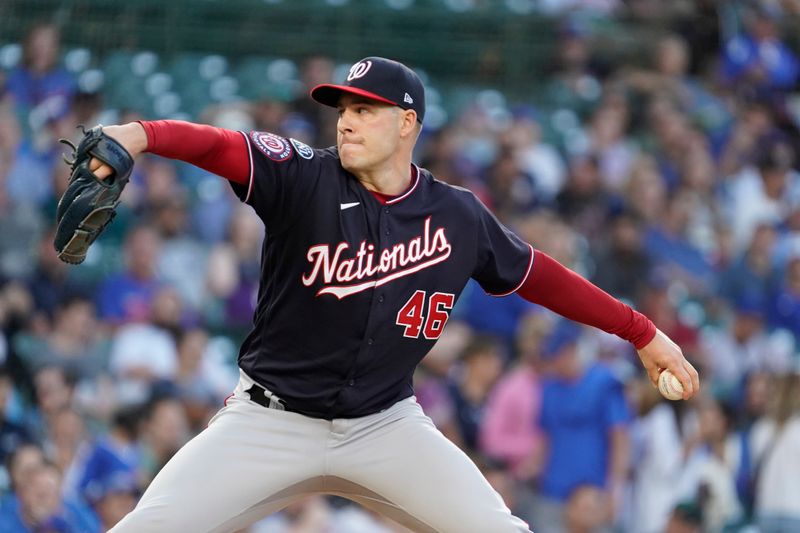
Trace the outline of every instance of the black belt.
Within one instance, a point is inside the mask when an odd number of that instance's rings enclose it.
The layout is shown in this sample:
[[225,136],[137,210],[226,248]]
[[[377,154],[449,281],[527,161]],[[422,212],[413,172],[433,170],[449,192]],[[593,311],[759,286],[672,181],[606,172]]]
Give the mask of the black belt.
[[244,391],[249,395],[250,400],[264,407],[279,410],[301,414],[313,418],[317,418],[325,420],[332,420],[334,417],[330,415],[308,411],[297,410],[286,405],[284,401],[274,396],[266,396],[266,390],[258,385],[254,384],[250,388]]
[[269,398],[265,393],[265,389],[255,384],[245,391],[249,396],[250,400],[264,407],[273,409],[290,411],[286,407],[283,401],[273,396]]

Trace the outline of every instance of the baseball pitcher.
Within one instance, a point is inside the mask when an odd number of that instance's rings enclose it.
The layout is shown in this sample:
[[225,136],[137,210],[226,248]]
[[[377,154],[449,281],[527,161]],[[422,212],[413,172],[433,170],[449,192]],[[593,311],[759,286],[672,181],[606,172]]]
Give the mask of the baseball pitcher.
[[501,224],[469,190],[448,185],[412,163],[412,153],[425,113],[425,88],[417,75],[401,63],[371,56],[354,64],[344,85],[319,85],[310,92],[313,100],[338,109],[337,146],[319,149],[267,132],[238,132],[178,121],[145,121],[91,130],[92,143],[81,143],[76,158],[85,185],[104,201],[75,206],[79,196],[73,193],[59,209],[61,222],[56,245],[64,259],[77,263],[108,221],[117,195],[101,197],[131,173],[126,157],[148,152],[185,161],[226,178],[241,201],[250,205],[266,226],[257,309],[239,354],[240,380],[232,396],[201,433],[182,448],[157,475],[134,510],[112,530],[117,533],[176,532],[225,532],[237,530],[310,494],[337,494],[392,518],[414,531],[448,533],[530,532],[528,525],[514,516],[469,458],[438,431],[415,400],[412,382],[414,369],[440,336],[466,282],[473,277],[487,293],[500,297],[515,293],[568,318],[617,335],[634,344],[654,385],[660,368],[668,368],[680,379],[686,400],[699,390],[698,374],[679,349],[646,318],[523,241]]

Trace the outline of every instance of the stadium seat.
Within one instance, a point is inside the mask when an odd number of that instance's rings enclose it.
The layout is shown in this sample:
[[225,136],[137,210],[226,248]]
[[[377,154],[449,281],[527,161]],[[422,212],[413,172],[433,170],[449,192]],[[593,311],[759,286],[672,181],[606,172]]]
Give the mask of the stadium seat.
[[91,51],[87,48],[80,47],[71,49],[64,54],[63,62],[66,69],[73,74],[79,74],[90,67],[93,59]]
[[0,69],[9,70],[15,67],[21,59],[22,54],[22,50],[20,45],[16,43],[11,43],[0,46]]
[[268,100],[290,101],[293,97],[299,83],[297,79],[297,66],[289,60],[278,58],[271,58],[260,56],[251,56],[240,63],[235,70],[234,75],[240,85],[239,92],[245,99],[257,100],[270,99]]

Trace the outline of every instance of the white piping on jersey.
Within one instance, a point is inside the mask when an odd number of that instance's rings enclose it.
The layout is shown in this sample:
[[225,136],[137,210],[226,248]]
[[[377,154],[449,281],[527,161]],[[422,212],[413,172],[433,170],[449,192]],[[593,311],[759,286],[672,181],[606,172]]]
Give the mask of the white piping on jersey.
[[342,211],[356,206],[360,204],[360,202],[355,202],[351,203],[344,203],[340,204],[340,208]]
[[243,135],[245,139],[245,143],[248,149],[249,164],[250,172],[249,174],[248,189],[244,202],[244,204],[248,202],[251,196],[253,187],[254,169],[253,158],[252,154],[251,147],[248,136],[243,132],[239,131],[239,133]]
[[[429,267],[447,259],[450,255],[452,248],[445,234],[445,228],[441,227],[431,232],[431,216],[425,220],[423,234],[412,239],[406,243],[399,243],[376,253],[376,245],[362,241],[357,252],[351,257],[341,260],[341,254],[351,246],[345,242],[339,242],[331,258],[331,245],[325,244],[311,246],[307,253],[307,259],[312,265],[311,272],[300,277],[304,286],[311,286],[321,274],[324,285],[318,292],[317,296],[328,293],[333,294],[340,298],[380,285]],[[383,278],[352,284],[352,282],[382,274],[387,274]]]
[[391,199],[386,201],[387,206],[388,205],[396,203],[402,200],[407,197],[414,191],[418,184],[420,179],[420,172],[417,166],[412,163],[412,167],[414,171],[415,177],[415,181],[412,187],[408,190],[402,195],[396,198]]
[[534,250],[532,246],[528,244],[530,251],[530,256],[528,266],[525,274],[519,283],[515,288],[510,291],[500,294],[495,294],[487,292],[488,295],[496,297],[502,297],[507,296],[514,293],[519,290],[528,278],[532,269],[534,261]]

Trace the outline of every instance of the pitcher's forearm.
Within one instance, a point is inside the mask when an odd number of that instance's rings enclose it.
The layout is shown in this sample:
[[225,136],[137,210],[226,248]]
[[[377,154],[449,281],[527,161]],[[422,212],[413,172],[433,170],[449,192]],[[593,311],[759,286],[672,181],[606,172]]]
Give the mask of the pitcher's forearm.
[[211,126],[173,120],[159,120],[157,121],[143,121],[139,123],[144,129],[147,139],[146,151],[168,158],[184,161],[235,182],[245,184],[249,183],[250,173],[250,157],[246,139],[242,133]]

